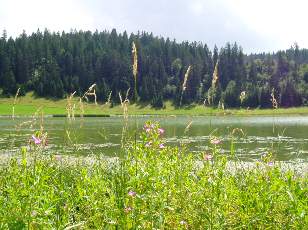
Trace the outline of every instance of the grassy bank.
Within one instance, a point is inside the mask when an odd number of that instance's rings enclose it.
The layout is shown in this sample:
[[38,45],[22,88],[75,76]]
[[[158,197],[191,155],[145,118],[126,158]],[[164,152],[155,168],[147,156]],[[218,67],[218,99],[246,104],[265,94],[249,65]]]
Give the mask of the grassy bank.
[[[133,104],[129,106],[129,114],[146,115],[144,114],[153,115],[205,115],[280,115],[284,115],[288,114],[292,115],[308,115],[308,107],[289,108],[287,109],[282,108],[273,110],[274,109],[227,109],[225,110],[215,109],[201,105],[193,105],[180,108],[175,108],[171,102],[165,102],[166,108],[164,109],[153,109],[150,105],[142,104]],[[51,115],[55,114],[60,115],[66,114],[66,108],[67,102],[65,99],[59,100],[55,100],[40,98],[36,98],[30,93],[25,96],[17,98],[15,108],[15,115],[25,116],[26,115],[31,115],[40,108],[41,108],[45,115]],[[112,107],[105,104],[100,104],[96,105],[92,103],[85,103],[84,108],[85,114],[100,115],[123,115],[123,108],[119,105]],[[0,98],[0,115],[12,115],[12,109],[14,102],[14,98]],[[82,113],[79,108],[77,99],[76,101],[75,99],[76,109],[75,113],[78,114]]]
[[7,229],[161,229],[305,229],[308,225],[308,188],[307,174],[299,175],[290,170],[284,172],[279,165],[272,161],[270,155],[265,157],[251,169],[237,167],[235,171],[227,170],[227,162],[232,159],[233,150],[228,158],[219,153],[219,140],[213,137],[210,150],[206,153],[192,154],[183,147],[166,147],[161,137],[164,131],[155,124],[148,123],[140,135],[140,144],[128,143],[123,150],[126,154],[124,158],[111,161],[101,159],[85,164],[81,162],[66,162],[59,156],[49,156],[45,154],[43,142],[32,143],[27,150],[23,149],[20,160],[13,159],[0,168],[0,229]]

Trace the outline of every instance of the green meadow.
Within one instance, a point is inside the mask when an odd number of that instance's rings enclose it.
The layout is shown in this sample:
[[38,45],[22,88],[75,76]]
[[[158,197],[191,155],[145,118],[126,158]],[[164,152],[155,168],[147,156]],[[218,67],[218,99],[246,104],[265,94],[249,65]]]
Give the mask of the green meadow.
[[[281,108],[275,109],[252,109],[246,108],[230,109],[226,108],[225,110],[210,107],[206,107],[203,105],[194,104],[187,106],[183,106],[180,108],[173,106],[170,101],[165,101],[165,108],[159,109],[152,108],[149,104],[133,104],[129,105],[129,115],[186,115],[191,116],[214,115],[285,115],[289,114],[300,115],[308,115],[308,107]],[[36,98],[33,93],[29,93],[25,96],[17,97],[15,108],[15,115],[24,116],[32,115],[37,111],[43,112],[44,115],[66,115],[67,99],[56,100],[54,99]],[[83,102],[84,110],[84,114],[113,115],[123,115],[123,108],[119,105],[111,106],[108,104],[96,104]],[[13,96],[10,98],[0,98],[0,115],[12,115],[14,100]],[[77,114],[81,114],[82,112],[79,107],[79,102],[76,98],[72,100],[76,107],[75,112]]]

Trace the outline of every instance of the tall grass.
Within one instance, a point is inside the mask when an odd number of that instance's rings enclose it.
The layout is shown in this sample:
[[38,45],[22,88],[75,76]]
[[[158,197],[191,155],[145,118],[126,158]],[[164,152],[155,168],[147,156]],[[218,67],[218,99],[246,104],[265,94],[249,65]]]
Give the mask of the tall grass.
[[269,158],[262,159],[251,168],[238,167],[230,169],[231,162],[226,155],[219,154],[218,142],[214,137],[209,144],[212,148],[206,153],[191,153],[186,148],[168,147],[164,145],[163,132],[158,123],[145,123],[137,143],[134,142],[126,146],[127,155],[122,158],[110,159],[99,158],[86,163],[81,160],[71,161],[67,159],[44,154],[43,145],[31,142],[31,150],[23,148],[19,159],[12,158],[5,166],[0,167],[0,229],[147,229],[307,229],[308,196],[307,174],[299,175],[290,170],[282,170],[279,163],[275,163]]

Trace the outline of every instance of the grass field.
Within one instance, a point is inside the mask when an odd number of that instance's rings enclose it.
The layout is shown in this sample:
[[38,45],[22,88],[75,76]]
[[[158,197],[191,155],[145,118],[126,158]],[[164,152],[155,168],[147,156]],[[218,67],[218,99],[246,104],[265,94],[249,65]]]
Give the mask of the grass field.
[[[227,109],[223,110],[219,109],[215,109],[201,105],[184,106],[181,108],[175,108],[171,102],[165,102],[165,109],[153,109],[150,105],[142,104],[135,104],[129,105],[129,114],[132,115],[184,115],[193,115],[197,116],[208,115],[284,115],[289,114],[308,115],[308,107],[289,108],[287,109],[283,108],[275,109]],[[66,107],[67,103],[66,99],[56,100],[41,98],[37,98],[32,95],[32,93],[28,93],[26,96],[18,97],[15,107],[15,115],[31,115],[39,109],[46,115],[62,114],[66,114]],[[122,115],[123,111],[122,106],[118,105],[111,108],[109,105],[103,104],[85,103],[84,108],[85,114],[91,114]],[[12,115],[13,106],[14,102],[14,98],[0,98],[0,115]],[[82,112],[79,110],[77,98],[75,101],[76,107],[76,114],[80,114]]]

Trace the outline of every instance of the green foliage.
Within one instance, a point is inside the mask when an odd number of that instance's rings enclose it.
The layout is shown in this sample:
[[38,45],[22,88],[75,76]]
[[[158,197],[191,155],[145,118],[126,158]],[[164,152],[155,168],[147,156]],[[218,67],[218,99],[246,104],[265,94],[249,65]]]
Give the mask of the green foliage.
[[225,104],[229,107],[238,107],[239,105],[239,96],[238,88],[235,81],[231,80],[228,84],[223,94],[223,100]]
[[154,95],[153,100],[152,98],[151,105],[155,108],[163,108],[164,106],[163,102],[163,98],[161,94],[156,94],[158,95]]

